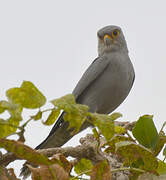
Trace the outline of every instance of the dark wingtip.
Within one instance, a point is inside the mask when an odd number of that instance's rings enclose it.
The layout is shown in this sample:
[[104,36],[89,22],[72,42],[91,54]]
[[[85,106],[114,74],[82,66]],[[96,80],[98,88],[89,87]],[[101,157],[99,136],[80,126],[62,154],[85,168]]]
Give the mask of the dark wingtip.
[[21,169],[21,172],[19,176],[21,177],[22,176],[24,180],[30,176],[31,172],[27,166],[26,167],[26,162]]

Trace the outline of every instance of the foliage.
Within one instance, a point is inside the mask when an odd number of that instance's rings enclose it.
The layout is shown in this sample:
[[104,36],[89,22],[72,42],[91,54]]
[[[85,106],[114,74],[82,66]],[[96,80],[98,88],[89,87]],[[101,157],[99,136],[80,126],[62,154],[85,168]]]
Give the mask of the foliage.
[[[9,115],[7,119],[0,118],[0,147],[14,154],[17,158],[24,159],[34,165],[40,165],[40,168],[34,167],[30,165],[28,166],[32,173],[32,180],[41,179],[45,180],[49,179],[52,180],[57,179],[61,180],[76,179],[81,179],[83,174],[94,180],[108,180],[112,178],[114,173],[120,171],[128,171],[130,179],[152,179],[159,180],[166,177],[166,163],[157,158],[158,154],[163,150],[163,156],[166,156],[166,148],[164,148],[166,141],[166,137],[163,129],[166,124],[165,122],[159,133],[157,131],[151,115],[145,115],[140,117],[133,127],[131,133],[127,126],[117,125],[116,120],[122,116],[120,113],[115,113],[108,115],[94,113],[90,113],[87,106],[76,103],[73,95],[69,94],[60,98],[51,101],[53,107],[49,109],[45,109],[44,106],[46,102],[46,97],[36,88],[34,84],[28,81],[24,81],[20,87],[12,88],[6,91],[7,100],[0,100],[0,115],[7,111]],[[123,166],[116,169],[111,168],[107,160],[104,160],[95,164],[89,159],[84,158],[80,159],[77,163],[73,164],[63,155],[59,154],[50,159],[46,156],[32,149],[24,144],[24,136],[25,128],[29,122],[33,121],[42,120],[44,112],[49,112],[49,116],[41,122],[45,125],[53,125],[63,109],[65,111],[64,120],[69,122],[69,128],[74,128],[74,133],[77,133],[84,122],[87,121],[97,127],[93,129],[93,134],[98,143],[96,151],[99,152],[105,153],[105,156],[116,155],[119,161],[123,163]],[[14,173],[14,169],[6,169],[2,163],[2,167],[0,164],[0,178],[8,180],[7,171],[13,179],[18,180]],[[25,120],[22,112],[27,109],[37,109],[36,113],[31,115],[29,119]],[[14,134],[18,135],[18,140],[10,140],[7,138]],[[6,154],[0,154],[0,162],[3,162],[3,158]],[[104,143],[101,143],[101,138],[104,137],[105,139]],[[73,169],[75,171],[75,175],[71,174]]]
[[153,149],[155,148],[157,144],[159,139],[159,135],[158,134],[155,126],[153,120],[153,116],[147,115],[143,115],[145,116],[140,117],[132,131],[133,135],[137,140],[139,143],[148,148]]

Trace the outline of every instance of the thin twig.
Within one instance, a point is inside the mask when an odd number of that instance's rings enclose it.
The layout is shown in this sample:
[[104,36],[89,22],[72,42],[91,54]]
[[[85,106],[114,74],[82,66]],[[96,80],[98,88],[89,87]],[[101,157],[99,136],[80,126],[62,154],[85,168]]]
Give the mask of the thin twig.
[[32,120],[34,119],[32,117],[28,119],[21,127],[23,128]]
[[48,109],[41,111],[42,113],[54,110],[56,108],[52,108]]
[[129,133],[127,130],[126,133],[130,139],[131,138],[134,142],[135,141]]
[[127,168],[123,167],[124,168],[120,168],[111,170],[112,173],[120,171],[136,171],[141,173],[145,173],[146,171],[141,169],[135,168],[129,168],[131,167]]
[[85,171],[70,179],[73,180],[79,178],[79,176],[82,176],[84,174],[89,173],[93,170],[89,170]]
[[160,131],[161,133],[166,125],[166,122],[164,122]]

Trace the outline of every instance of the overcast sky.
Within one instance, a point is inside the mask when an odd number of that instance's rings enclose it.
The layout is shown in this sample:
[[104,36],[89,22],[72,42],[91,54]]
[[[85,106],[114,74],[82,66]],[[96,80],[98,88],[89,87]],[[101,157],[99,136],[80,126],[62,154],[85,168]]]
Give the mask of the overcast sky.
[[[5,91],[9,88],[16,86],[20,86],[23,80],[32,81],[44,94],[48,100],[55,99],[71,92],[80,78],[82,74],[90,64],[97,56],[97,39],[96,34],[99,29],[107,25],[117,25],[121,27],[125,35],[129,50],[129,54],[134,66],[136,74],[135,82],[131,92],[125,101],[116,111],[123,114],[122,120],[132,121],[137,120],[140,115],[149,114],[153,114],[155,123],[159,131],[166,117],[166,83],[166,24],[165,20],[166,14],[166,2],[163,0],[151,1],[153,0],[141,0],[137,1],[129,0],[104,0],[100,1],[94,0],[65,0],[50,0],[46,1],[28,0],[7,0],[5,1],[0,1],[0,60],[1,64],[0,73],[0,91],[1,99],[5,99]],[[40,143],[48,134],[51,127],[45,127],[39,122],[35,122],[28,126],[26,133],[26,144],[34,147]],[[69,142],[68,145],[77,145],[80,136]],[[15,163],[19,168],[20,161]]]

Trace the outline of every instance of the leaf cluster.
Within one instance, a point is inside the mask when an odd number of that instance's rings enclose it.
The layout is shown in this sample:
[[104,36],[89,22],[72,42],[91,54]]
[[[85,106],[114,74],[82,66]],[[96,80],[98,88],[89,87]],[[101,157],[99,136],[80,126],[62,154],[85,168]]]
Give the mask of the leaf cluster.
[[[114,113],[110,115],[107,115],[95,113],[90,113],[87,106],[76,103],[73,95],[69,94],[60,98],[50,101],[53,107],[49,109],[43,109],[46,102],[46,97],[38,90],[34,84],[28,81],[24,81],[20,87],[12,88],[6,91],[7,100],[0,101],[0,115],[7,111],[10,117],[6,119],[0,118],[0,148],[2,148],[9,152],[11,152],[19,159],[25,159],[34,166],[28,164],[28,166],[32,173],[32,179],[35,180],[39,179],[44,180],[50,179],[51,180],[57,179],[61,180],[76,179],[85,179],[88,177],[93,180],[108,180],[113,178],[114,173],[122,171],[129,172],[129,177],[131,180],[138,179],[154,179],[159,180],[164,177],[166,180],[166,163],[158,159],[158,155],[163,149],[163,155],[166,156],[166,148],[164,148],[166,141],[166,137],[163,130],[166,123],[164,123],[162,128],[158,133],[153,120],[153,116],[149,115],[145,115],[140,117],[132,128],[132,130],[123,125],[117,125],[117,119],[123,116],[119,113]],[[101,161],[95,164],[88,159],[84,158],[80,159],[74,164],[69,161],[64,155],[60,154],[54,156],[50,159],[46,156],[23,144],[25,140],[24,135],[25,128],[30,121],[34,120],[34,121],[43,119],[43,115],[45,112],[49,112],[47,119],[40,121],[45,125],[53,125],[62,111],[65,111],[64,120],[69,122],[69,128],[73,128],[75,134],[78,133],[80,128],[85,121],[87,121],[95,127],[93,130],[93,135],[97,142],[97,152],[106,154],[104,156],[116,155],[119,162],[121,162],[122,166],[118,168],[114,168],[110,167],[109,160],[107,159]],[[13,179],[17,179],[13,170],[4,168],[4,164],[0,164],[1,177],[8,179],[8,176],[12,176]],[[24,109],[37,109],[36,114],[31,115],[29,119],[25,120],[22,113]],[[18,134],[19,140],[9,140],[8,137],[14,134]],[[0,162],[4,162],[2,160],[6,154],[0,154]],[[74,169],[76,175],[71,174],[73,169]],[[104,137],[104,142],[100,140]],[[24,123],[22,124],[22,119]]]

